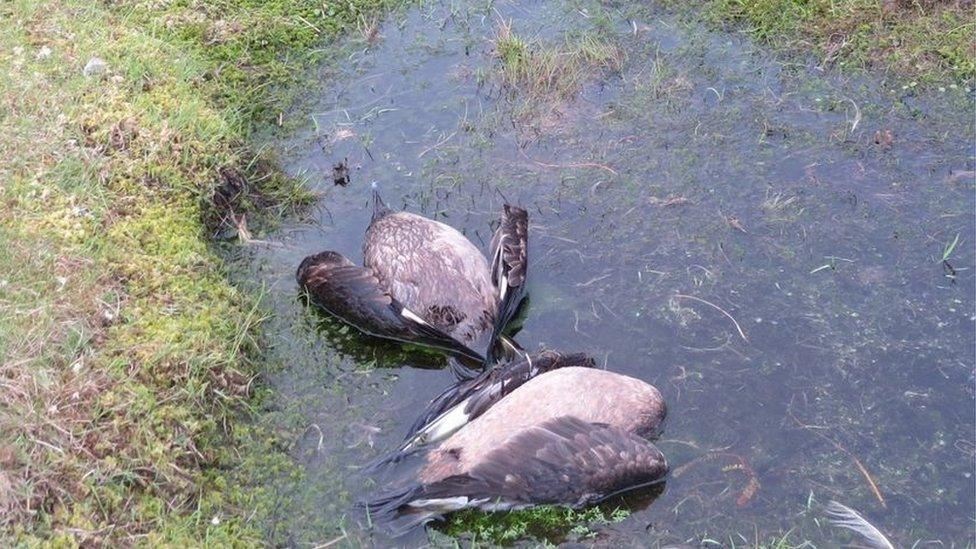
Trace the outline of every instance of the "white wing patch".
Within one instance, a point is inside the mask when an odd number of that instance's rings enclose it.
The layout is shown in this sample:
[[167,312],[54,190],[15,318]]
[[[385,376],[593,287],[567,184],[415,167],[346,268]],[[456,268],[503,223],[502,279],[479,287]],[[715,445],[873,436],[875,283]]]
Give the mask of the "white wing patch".
[[422,499],[415,500],[408,503],[409,507],[428,509],[434,509],[443,512],[455,511],[465,508],[469,506],[469,498],[465,496],[456,496],[458,497],[444,498]]
[[425,326],[430,326],[430,324],[421,317],[407,308],[405,306],[401,311],[401,316],[415,322]]
[[445,439],[466,425],[470,419],[468,415],[464,411],[470,398],[463,401],[438,417],[420,432],[420,436],[428,443],[436,442]]

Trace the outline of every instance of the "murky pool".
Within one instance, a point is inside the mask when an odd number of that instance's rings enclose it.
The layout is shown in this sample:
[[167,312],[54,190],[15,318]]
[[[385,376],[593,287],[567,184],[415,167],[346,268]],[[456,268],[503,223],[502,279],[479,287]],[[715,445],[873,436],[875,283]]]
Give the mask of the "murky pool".
[[[590,352],[605,368],[643,379],[661,388],[671,412],[660,444],[674,472],[657,499],[642,498],[623,522],[592,527],[587,542],[633,546],[680,543],[736,545],[807,540],[826,547],[852,538],[824,522],[823,504],[834,499],[862,511],[897,543],[972,544],[974,492],[974,254],[973,113],[966,98],[921,94],[899,82],[843,79],[818,70],[816,61],[786,62],[748,42],[634,3],[498,3],[432,2],[390,17],[370,43],[350,39],[339,68],[324,69],[292,138],[275,144],[290,172],[307,177],[323,195],[315,210],[246,248],[242,262],[277,314],[265,324],[270,357],[283,366],[268,376],[275,396],[264,420],[290,434],[303,475],[282,477],[267,488],[278,495],[268,535],[279,544],[384,544],[353,505],[373,483],[358,474],[359,466],[393,446],[424,403],[452,380],[442,358],[374,340],[306,308],[298,298],[293,272],[304,255],[330,248],[359,261],[373,181],[389,203],[457,226],[485,250],[503,201],[517,202],[531,211],[530,303],[519,340],[526,347]],[[504,22],[538,46],[563,45],[591,32],[607,38],[625,54],[620,70],[590,70],[578,91],[537,101],[501,83],[492,44]],[[349,165],[350,184],[333,186],[333,164]],[[423,544],[423,535],[399,543]]]

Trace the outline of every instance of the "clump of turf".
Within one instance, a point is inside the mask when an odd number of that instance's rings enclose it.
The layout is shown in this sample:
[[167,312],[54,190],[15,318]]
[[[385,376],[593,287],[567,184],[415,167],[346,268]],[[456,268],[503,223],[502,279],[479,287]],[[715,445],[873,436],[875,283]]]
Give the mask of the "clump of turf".
[[600,506],[578,511],[566,507],[552,506],[541,506],[529,509],[504,513],[484,513],[476,511],[463,511],[452,515],[443,528],[444,532],[455,537],[469,537],[473,543],[482,542],[499,544],[510,543],[529,538],[551,543],[558,543],[569,539],[580,540],[593,537],[597,534],[591,527],[597,525],[617,523],[628,517],[629,511],[622,508],[606,509]]
[[567,36],[562,44],[529,40],[513,32],[511,23],[502,21],[494,41],[494,53],[498,60],[497,69],[498,81],[515,95],[525,107],[519,116],[544,118],[550,112],[575,96],[586,82],[599,72],[618,70],[624,60],[624,51],[597,32],[585,32],[572,36]]

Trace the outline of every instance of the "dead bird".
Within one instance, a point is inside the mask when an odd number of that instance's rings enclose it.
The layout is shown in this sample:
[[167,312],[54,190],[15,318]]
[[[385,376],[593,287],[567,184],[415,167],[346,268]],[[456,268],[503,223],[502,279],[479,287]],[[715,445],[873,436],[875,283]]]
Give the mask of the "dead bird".
[[475,377],[458,381],[432,400],[410,428],[402,444],[396,451],[372,464],[370,469],[389,463],[397,463],[408,455],[445,439],[484,413],[496,403],[533,378],[560,368],[569,367],[594,368],[595,360],[583,353],[561,354],[550,349],[538,353],[522,355],[506,363],[497,365]]
[[498,346],[512,353],[521,348],[502,332],[516,314],[523,300],[527,263],[528,216],[526,210],[505,204],[500,225],[491,242],[491,267],[481,252],[461,233],[448,225],[408,212],[396,212],[387,207],[374,189],[374,211],[364,241],[364,267],[359,267],[337,252],[328,251],[306,257],[296,272],[297,281],[314,302],[341,319],[370,335],[436,347],[481,363],[495,355]]
[[658,389],[640,380],[594,368],[566,367],[533,378],[452,435],[429,454],[414,484],[365,503],[372,519],[383,521],[396,536],[452,511],[471,508],[489,511],[513,510],[543,504],[554,504],[582,508],[623,492],[661,482],[669,469],[665,457],[646,437],[658,432],[667,412]]

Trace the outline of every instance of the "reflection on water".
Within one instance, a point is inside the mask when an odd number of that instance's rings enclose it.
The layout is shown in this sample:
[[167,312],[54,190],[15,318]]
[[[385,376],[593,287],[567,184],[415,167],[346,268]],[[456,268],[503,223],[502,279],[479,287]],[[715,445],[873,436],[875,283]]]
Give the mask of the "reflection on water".
[[[802,64],[785,64],[750,44],[644,8],[529,3],[496,5],[497,11],[456,3],[434,3],[391,18],[374,47],[353,43],[342,68],[324,72],[297,136],[278,144],[289,170],[306,176],[324,196],[310,218],[291,220],[264,245],[251,245],[244,262],[256,281],[268,284],[276,315],[267,325],[272,357],[285,366],[269,380],[277,393],[269,421],[302,425],[293,452],[304,468],[303,481],[281,480],[272,534],[281,543],[330,540],[344,530],[348,541],[375,542],[352,504],[370,482],[355,474],[360,465],[396,443],[419,409],[451,379],[442,358],[369,338],[309,310],[297,298],[293,272],[304,255],[331,248],[359,261],[371,183],[376,181],[387,202],[457,226],[485,250],[504,200],[524,205],[531,215],[530,305],[519,340],[527,347],[588,351],[609,369],[643,379],[662,389],[671,411],[660,445],[675,469],[663,495],[619,524],[602,528],[597,539],[627,545],[709,539],[747,544],[784,534],[829,545],[849,537],[824,525],[822,505],[833,498],[861,510],[900,543],[971,541],[974,507],[974,220],[972,112],[944,105],[966,100],[916,96],[897,85],[828,78]],[[620,72],[594,74],[577,97],[535,115],[495,79],[492,40],[502,17],[521,35],[559,43],[580,29],[608,33],[628,55]],[[349,186],[332,186],[333,166],[343,160],[350,167]],[[943,264],[943,254],[958,233],[960,241]]]

